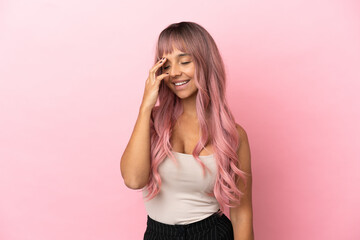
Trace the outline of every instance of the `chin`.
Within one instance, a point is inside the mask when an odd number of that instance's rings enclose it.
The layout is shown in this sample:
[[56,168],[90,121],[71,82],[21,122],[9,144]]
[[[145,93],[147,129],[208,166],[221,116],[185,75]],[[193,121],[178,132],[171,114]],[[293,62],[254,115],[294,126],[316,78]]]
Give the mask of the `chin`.
[[176,96],[180,98],[181,99],[185,99],[191,97],[195,95],[197,95],[198,89],[194,90],[196,91],[189,92],[191,91],[186,91],[179,93],[174,92]]

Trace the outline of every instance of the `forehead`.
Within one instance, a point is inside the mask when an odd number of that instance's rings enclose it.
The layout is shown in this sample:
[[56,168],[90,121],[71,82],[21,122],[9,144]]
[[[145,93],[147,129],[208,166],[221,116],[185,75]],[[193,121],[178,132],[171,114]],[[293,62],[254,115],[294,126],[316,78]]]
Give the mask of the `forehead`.
[[162,57],[165,57],[169,59],[170,58],[174,58],[174,59],[186,56],[190,56],[190,54],[185,52],[183,52],[175,48],[171,53],[167,54],[163,54]]

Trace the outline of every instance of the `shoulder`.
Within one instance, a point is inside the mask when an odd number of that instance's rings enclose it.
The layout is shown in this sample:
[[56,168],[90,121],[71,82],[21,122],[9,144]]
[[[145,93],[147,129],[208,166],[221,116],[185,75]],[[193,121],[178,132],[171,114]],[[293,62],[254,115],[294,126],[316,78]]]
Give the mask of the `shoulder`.
[[236,129],[237,129],[240,140],[240,142],[244,141],[248,141],[248,137],[246,132],[244,128],[240,125],[237,122],[236,124]]
[[250,173],[251,171],[251,160],[250,145],[249,143],[247,134],[245,130],[242,126],[237,123],[236,122],[236,126],[239,136],[240,144],[238,149],[237,152],[239,159],[240,166],[241,166],[243,171]]

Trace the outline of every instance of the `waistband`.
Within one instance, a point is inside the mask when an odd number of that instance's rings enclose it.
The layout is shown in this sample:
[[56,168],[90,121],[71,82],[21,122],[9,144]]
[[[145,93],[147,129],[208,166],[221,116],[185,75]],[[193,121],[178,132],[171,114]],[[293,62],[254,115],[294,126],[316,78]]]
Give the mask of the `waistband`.
[[188,224],[167,224],[159,222],[149,217],[149,214],[147,217],[147,228],[156,232],[160,232],[163,234],[171,236],[180,235],[184,234],[185,232],[189,234],[199,233],[200,231],[204,231],[207,229],[211,228],[216,224],[217,224],[220,219],[220,218],[227,217],[223,214],[220,215],[219,208],[219,210],[208,217],[202,220]]

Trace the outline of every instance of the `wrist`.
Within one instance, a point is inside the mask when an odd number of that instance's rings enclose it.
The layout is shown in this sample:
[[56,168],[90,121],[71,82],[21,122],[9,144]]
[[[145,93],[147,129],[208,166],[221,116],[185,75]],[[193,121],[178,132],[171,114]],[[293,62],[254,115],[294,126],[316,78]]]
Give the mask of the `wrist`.
[[150,114],[152,110],[152,107],[147,106],[143,105],[141,105],[139,111],[141,114]]

